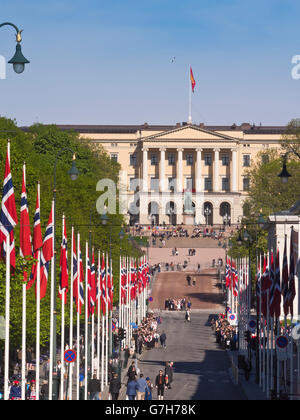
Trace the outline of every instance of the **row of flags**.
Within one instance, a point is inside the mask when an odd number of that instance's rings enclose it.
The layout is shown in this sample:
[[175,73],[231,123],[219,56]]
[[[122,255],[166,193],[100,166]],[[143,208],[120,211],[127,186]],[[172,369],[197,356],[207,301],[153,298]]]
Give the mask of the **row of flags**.
[[287,235],[285,235],[284,252],[281,271],[280,270],[280,260],[279,249],[276,253],[276,257],[272,252],[269,256],[264,256],[262,274],[259,264],[257,271],[257,296],[262,298],[261,299],[262,314],[266,317],[268,309],[268,300],[269,302],[269,313],[271,317],[279,318],[281,314],[281,301],[282,304],[284,316],[288,316],[290,314],[293,318],[293,303],[296,295],[295,284],[295,267],[293,243],[292,234],[290,240],[290,262],[288,267],[287,248]]
[[[290,262],[288,266],[287,249],[287,234],[285,237],[284,252],[281,270],[280,269],[280,260],[279,249],[276,253],[271,253],[263,256],[262,264],[258,261],[256,276],[256,286],[257,308],[261,308],[262,315],[266,318],[269,312],[270,317],[280,318],[281,310],[283,308],[284,317],[290,314],[293,318],[293,303],[296,295],[295,284],[295,266],[292,234],[290,241]],[[236,298],[239,292],[239,281],[242,291],[248,269],[248,265],[242,266],[239,277],[235,261],[227,257],[226,262],[225,278],[226,282],[226,287],[230,289]]]
[[[42,238],[40,211],[40,187],[38,183],[34,218],[33,235],[31,236],[26,184],[26,167],[24,163],[23,170],[20,218],[20,255],[25,259],[34,258],[29,280],[25,270],[23,277],[27,290],[31,289],[36,283],[38,271],[40,269],[40,300],[46,296],[50,263],[54,254],[54,206],[52,205],[44,237]],[[86,280],[88,296],[88,316],[93,315],[99,298],[102,313],[113,309],[114,285],[112,268],[104,254],[98,260],[98,266],[96,270],[94,248],[90,259],[88,250],[86,257]],[[8,143],[0,218],[0,247],[2,257],[7,252],[6,243],[8,237],[10,244],[10,255],[11,273],[15,270],[16,263],[15,252],[14,229],[18,222],[12,178],[10,167],[10,151]],[[130,260],[130,264],[123,258],[120,267],[121,294],[120,299],[121,304],[126,304],[142,293],[149,280],[149,265],[145,258],[138,260],[138,268],[136,261]],[[74,230],[72,229],[73,235],[72,239],[73,243],[71,256],[73,271],[72,275],[73,281],[73,295],[77,311],[81,313],[84,302],[84,273],[79,234],[76,242]],[[60,260],[60,278],[58,296],[66,305],[69,286],[68,251],[67,246],[67,230],[65,217],[63,215],[62,228],[62,236]]]

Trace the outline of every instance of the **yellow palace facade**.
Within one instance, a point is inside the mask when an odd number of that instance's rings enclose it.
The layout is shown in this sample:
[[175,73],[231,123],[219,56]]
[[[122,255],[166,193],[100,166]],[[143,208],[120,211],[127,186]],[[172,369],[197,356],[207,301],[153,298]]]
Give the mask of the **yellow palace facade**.
[[238,223],[243,214],[242,208],[249,186],[248,170],[257,159],[267,159],[263,152],[271,148],[278,148],[280,139],[285,130],[284,126],[255,126],[247,123],[229,126],[210,126],[179,123],[174,126],[150,125],[146,124],[133,126],[103,125],[94,126],[60,125],[60,129],[73,129],[95,146],[103,147],[114,161],[118,161],[122,169],[123,194],[126,195],[127,209],[126,214],[130,223],[154,224],[234,224]]

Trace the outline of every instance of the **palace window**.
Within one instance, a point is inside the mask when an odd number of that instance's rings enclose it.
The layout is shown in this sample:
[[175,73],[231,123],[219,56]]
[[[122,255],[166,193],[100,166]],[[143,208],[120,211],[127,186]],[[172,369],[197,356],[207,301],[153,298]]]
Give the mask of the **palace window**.
[[261,156],[262,160],[262,164],[268,164],[269,162],[269,155],[265,154],[264,154]]
[[205,191],[212,191],[212,182],[211,177],[205,177],[204,180],[204,187]]
[[151,165],[154,166],[158,165],[158,155],[156,153],[152,153],[150,156]]
[[246,154],[248,155],[243,155],[243,167],[250,167],[250,155]]
[[168,190],[171,191],[175,191],[176,187],[176,178],[172,177],[169,177],[168,180]]
[[227,177],[223,177],[222,180],[222,191],[229,191],[229,178]]
[[130,191],[137,191],[135,190],[139,187],[138,180],[139,179],[134,178],[130,178],[130,180],[129,187]]
[[157,178],[151,177],[150,183],[150,187],[151,191],[158,192],[159,192],[159,179]]
[[193,164],[193,154],[189,153],[187,154],[186,155],[186,162],[187,166],[192,166]]
[[227,154],[222,154],[221,157],[222,161],[222,165],[225,166],[229,166],[229,155]]
[[137,162],[137,156],[134,152],[133,154],[130,154],[130,165],[132,166],[136,166]]
[[111,153],[110,156],[112,161],[118,162],[118,154],[116,153]]
[[211,166],[212,164],[212,158],[211,154],[204,154],[204,160],[205,166]]
[[185,184],[186,190],[192,192],[193,188],[193,178],[189,177],[185,179]]
[[176,162],[176,157],[174,153],[169,153],[168,156],[168,162],[169,166],[174,166]]
[[243,180],[243,191],[249,191],[250,187],[250,179],[248,177],[244,177]]

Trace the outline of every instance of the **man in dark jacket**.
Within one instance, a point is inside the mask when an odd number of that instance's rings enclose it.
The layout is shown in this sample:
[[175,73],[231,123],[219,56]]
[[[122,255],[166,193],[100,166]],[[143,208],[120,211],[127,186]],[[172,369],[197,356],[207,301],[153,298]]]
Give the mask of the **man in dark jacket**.
[[165,375],[166,376],[168,376],[168,389],[172,389],[171,386],[171,385],[173,381],[173,369],[172,362],[166,362]]
[[160,342],[162,347],[165,348],[166,348],[166,340],[167,338],[165,333],[163,330],[163,332],[160,336]]
[[115,373],[110,383],[109,390],[110,395],[111,393],[112,399],[113,400],[118,400],[120,390],[121,386],[121,383],[119,379],[117,374]]
[[157,375],[155,383],[157,390],[158,401],[159,400],[163,400],[164,398],[164,391],[166,387],[166,383],[164,373],[163,375],[163,370],[159,370],[159,375]]
[[130,351],[128,347],[128,345],[126,345],[124,351],[125,355],[124,353],[125,358],[124,359],[124,368],[127,368],[128,362],[128,360],[130,356]]
[[97,379],[97,375],[93,375],[93,379],[90,380],[88,386],[88,391],[91,400],[100,400],[101,398],[101,385],[100,380]]

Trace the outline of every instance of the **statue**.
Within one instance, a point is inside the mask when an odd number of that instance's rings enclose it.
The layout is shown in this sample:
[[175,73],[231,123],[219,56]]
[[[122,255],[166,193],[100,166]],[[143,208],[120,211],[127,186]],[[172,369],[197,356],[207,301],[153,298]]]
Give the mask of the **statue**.
[[194,213],[193,206],[192,198],[192,194],[189,190],[184,193],[184,213],[187,214],[192,214]]

